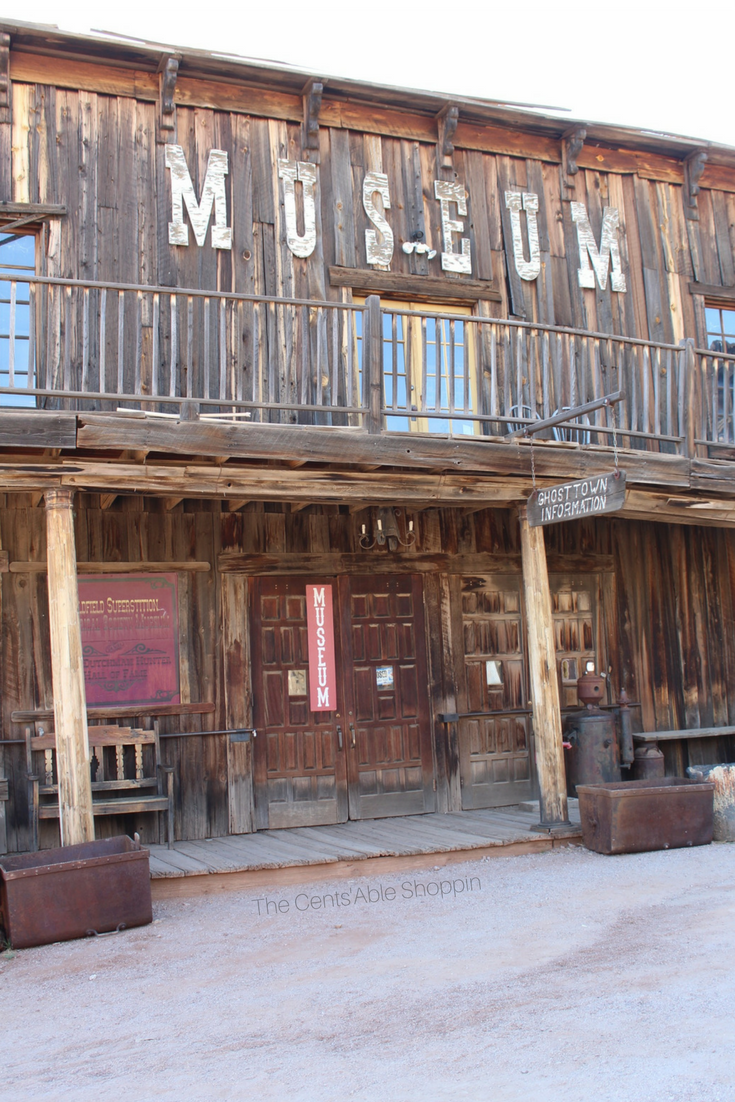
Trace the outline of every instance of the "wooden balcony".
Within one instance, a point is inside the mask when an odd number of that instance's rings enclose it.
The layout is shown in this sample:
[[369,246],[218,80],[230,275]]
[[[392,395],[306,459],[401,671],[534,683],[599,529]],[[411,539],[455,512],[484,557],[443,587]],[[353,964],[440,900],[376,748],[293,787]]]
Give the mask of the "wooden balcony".
[[436,438],[491,438],[497,443],[538,421],[620,390],[626,400],[540,432],[538,438],[564,445],[618,444],[626,449],[692,457],[735,447],[735,355],[697,348],[692,339],[675,346],[604,333],[462,314],[398,309],[373,296],[363,304],[278,299],[222,292],[2,275],[0,279],[0,402],[6,410],[33,409],[110,413],[136,409],[163,419],[198,418],[212,422],[248,422],[357,428],[372,434],[429,434]]

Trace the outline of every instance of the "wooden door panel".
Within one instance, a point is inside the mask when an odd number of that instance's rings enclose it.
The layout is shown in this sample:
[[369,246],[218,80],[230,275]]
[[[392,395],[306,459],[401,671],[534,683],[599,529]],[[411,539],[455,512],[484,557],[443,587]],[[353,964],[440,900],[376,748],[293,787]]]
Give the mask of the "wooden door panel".
[[[254,743],[255,813],[256,828],[272,828],[326,824],[345,821],[347,814],[346,755],[338,746],[337,727],[344,719],[336,713],[311,713],[308,698],[308,636],[306,624],[305,580],[289,578],[257,579],[252,580],[252,641],[255,727],[258,733]],[[338,685],[338,703],[343,699]]]
[[533,797],[533,786],[529,716],[512,713],[529,708],[524,647],[524,630],[520,578],[513,576],[453,579],[452,603],[459,636],[463,643],[457,671],[460,713],[495,713],[462,718],[459,723],[460,769],[463,809],[511,805]]
[[419,577],[406,576],[343,578],[340,584],[345,637],[350,639],[352,653],[345,655],[349,684],[346,688],[348,717],[354,724],[354,746],[351,732],[348,759],[351,819],[422,813],[435,807],[422,583]]
[[557,665],[560,687],[561,708],[579,707],[576,679],[585,672],[585,662],[593,661],[598,672],[604,663],[598,651],[597,640],[601,638],[598,627],[600,576],[593,574],[577,576],[550,575],[550,582]]

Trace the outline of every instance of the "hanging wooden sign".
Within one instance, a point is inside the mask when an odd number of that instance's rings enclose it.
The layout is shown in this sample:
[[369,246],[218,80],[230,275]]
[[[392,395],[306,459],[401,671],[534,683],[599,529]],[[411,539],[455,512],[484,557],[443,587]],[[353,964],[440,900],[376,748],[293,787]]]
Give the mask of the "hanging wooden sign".
[[180,698],[177,575],[173,574],[136,575],[83,575],[78,578],[80,612],[86,698],[89,705],[114,705],[178,703]]
[[527,502],[527,515],[529,526],[537,526],[617,511],[625,504],[626,474],[620,470],[601,474],[585,479],[537,490],[532,493]]
[[310,709],[314,712],[336,710],[336,671],[334,641],[333,599],[331,585],[306,585],[306,592],[309,669]]

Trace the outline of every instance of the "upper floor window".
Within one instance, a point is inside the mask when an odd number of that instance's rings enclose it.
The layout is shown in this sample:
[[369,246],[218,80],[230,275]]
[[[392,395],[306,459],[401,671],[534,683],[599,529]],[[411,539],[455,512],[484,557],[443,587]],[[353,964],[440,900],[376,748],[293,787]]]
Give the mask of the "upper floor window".
[[730,354],[735,354],[735,309],[714,307],[705,307],[708,349],[717,352],[724,352]]
[[473,329],[465,320],[471,313],[471,307],[448,307],[382,299],[383,378],[385,426],[388,431],[408,432],[412,431],[470,435],[480,432],[482,423],[462,416],[479,412],[478,399],[477,360]]
[[23,279],[35,273],[35,236],[27,234],[3,234],[0,228],[0,406],[25,407],[37,405],[35,396],[21,392],[35,386],[35,356],[32,346],[30,284]]

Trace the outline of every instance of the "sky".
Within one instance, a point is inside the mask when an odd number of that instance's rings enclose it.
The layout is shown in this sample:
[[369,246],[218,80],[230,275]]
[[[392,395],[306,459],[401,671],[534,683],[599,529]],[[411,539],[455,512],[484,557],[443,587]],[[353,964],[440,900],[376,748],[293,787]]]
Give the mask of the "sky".
[[218,5],[201,0],[129,0],[115,6],[93,0],[5,0],[2,21],[20,20],[54,24],[71,31],[104,30],[170,45],[186,46],[281,62],[325,76],[341,76],[416,89],[569,109],[569,118],[614,123],[735,146],[731,52],[735,29],[735,2],[666,8],[643,0],[635,4],[595,3],[555,6],[527,2],[418,4],[396,0],[392,3],[272,3]]

